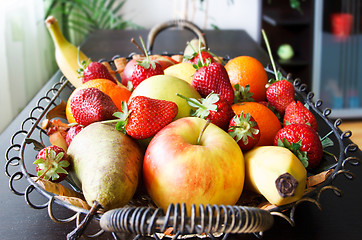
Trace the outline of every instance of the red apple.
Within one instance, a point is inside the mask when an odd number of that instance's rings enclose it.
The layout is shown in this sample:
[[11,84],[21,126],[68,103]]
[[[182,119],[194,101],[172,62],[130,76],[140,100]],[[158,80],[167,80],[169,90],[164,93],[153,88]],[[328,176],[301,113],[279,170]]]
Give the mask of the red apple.
[[151,141],[146,151],[143,166],[144,184],[149,194],[156,205],[166,210],[171,203],[185,203],[189,214],[191,205],[207,204],[232,205],[236,203],[242,192],[244,183],[245,171],[243,154],[236,142],[223,130],[213,124],[208,125],[198,141],[199,136],[205,126],[206,120],[194,117],[186,117],[177,120],[171,123],[158,132]]
[[128,86],[128,82],[131,81],[132,75],[134,71],[136,64],[138,63],[137,60],[143,60],[141,59],[131,59],[126,65],[122,73],[121,78],[121,82],[124,86]]

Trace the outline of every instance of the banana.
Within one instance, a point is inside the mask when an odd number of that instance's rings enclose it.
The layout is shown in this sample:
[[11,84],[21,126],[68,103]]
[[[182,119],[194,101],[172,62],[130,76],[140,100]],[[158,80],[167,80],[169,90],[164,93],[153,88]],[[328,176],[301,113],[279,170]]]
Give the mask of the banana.
[[251,190],[264,196],[270,203],[278,206],[290,203],[298,200],[303,196],[306,185],[307,171],[300,161],[292,152],[285,148],[276,146],[260,146],[252,149],[245,153],[246,174],[245,177],[245,189]]
[[[72,44],[65,38],[60,29],[57,20],[53,16],[49,16],[45,21],[47,27],[49,31],[55,46],[55,55],[57,64],[60,70],[67,79],[72,83],[74,87],[78,87],[82,84],[81,77],[80,79],[77,70],[82,67],[78,64],[83,61],[91,61],[88,57],[75,46]],[[79,59],[77,58],[79,53]]]

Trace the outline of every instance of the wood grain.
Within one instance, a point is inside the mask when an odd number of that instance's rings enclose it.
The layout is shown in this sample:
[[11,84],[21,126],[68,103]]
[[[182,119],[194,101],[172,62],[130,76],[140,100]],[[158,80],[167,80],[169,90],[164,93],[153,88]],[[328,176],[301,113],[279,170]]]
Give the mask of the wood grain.
[[341,125],[338,127],[343,131],[349,130],[352,132],[352,136],[350,138],[352,142],[356,144],[360,147],[362,146],[362,120],[350,120],[346,121],[343,121]]

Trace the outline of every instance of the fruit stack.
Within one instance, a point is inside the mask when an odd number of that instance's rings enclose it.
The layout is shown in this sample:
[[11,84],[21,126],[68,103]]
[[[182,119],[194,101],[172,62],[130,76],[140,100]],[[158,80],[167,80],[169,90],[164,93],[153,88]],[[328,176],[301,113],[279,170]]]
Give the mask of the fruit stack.
[[276,206],[287,204],[299,200],[307,190],[307,171],[317,168],[323,157],[323,145],[318,133],[318,124],[312,112],[296,99],[293,84],[276,72],[275,79],[268,80],[268,76],[262,64],[252,56],[238,56],[225,63],[199,43],[187,45],[184,56],[170,56],[148,55],[146,51],[117,68],[118,76],[104,63],[93,62],[60,35],[55,18],[49,18],[47,24],[55,42],[59,67],[75,88],[65,105],[55,107],[64,111],[67,123],[54,118],[46,119],[42,127],[47,131],[52,145],[39,152],[38,158],[35,162],[38,173],[37,181],[59,182],[66,177],[77,184],[84,198],[76,202],[68,199],[71,203],[91,206],[96,202],[103,211],[126,206],[138,192],[147,194],[155,205],[166,210],[171,203],[185,203],[189,211],[192,204],[234,205],[250,192],[262,196],[267,203]]

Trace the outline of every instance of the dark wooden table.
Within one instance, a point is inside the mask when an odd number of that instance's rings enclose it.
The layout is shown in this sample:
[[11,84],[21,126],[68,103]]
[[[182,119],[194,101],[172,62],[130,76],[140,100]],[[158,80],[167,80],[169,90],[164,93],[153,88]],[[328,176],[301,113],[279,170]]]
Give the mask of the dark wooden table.
[[[343,239],[356,240],[362,237],[362,167],[347,166],[355,175],[355,180],[349,180],[342,176],[338,176],[332,184],[344,192],[343,197],[338,197],[331,191],[324,192],[319,200],[323,210],[321,211],[314,205],[310,203],[303,203],[297,207],[295,214],[295,222],[296,226],[292,227],[283,219],[275,216],[275,222],[272,228],[264,233],[263,239],[269,240],[276,239],[316,239],[320,240]],[[9,179],[3,172],[0,176],[0,239],[29,239],[65,239],[67,234],[75,228],[75,222],[61,224],[53,222],[49,217],[47,209],[33,209],[26,204],[24,197],[13,194],[9,189]],[[137,39],[140,34],[145,40],[149,31],[99,31],[91,35],[82,46],[82,50],[93,59],[110,59],[115,55],[127,56],[130,52],[137,52],[136,48],[130,42],[131,36]],[[257,58],[265,65],[269,63],[266,53],[243,31],[206,31],[205,33],[211,50],[217,55],[234,57],[241,55],[248,55]],[[58,81],[61,75],[58,71],[45,85],[1,135],[0,140],[0,151],[4,156],[10,144],[10,140],[14,133],[19,130],[23,120],[28,117],[31,110],[45,93],[49,89]],[[166,51],[170,53],[177,53],[183,51],[187,41],[194,37],[192,33],[185,31],[168,30],[160,34],[156,39],[153,53],[162,53]],[[56,205],[54,209],[57,218],[64,218],[74,215],[71,211]],[[258,239],[252,234],[244,234],[242,235],[232,235],[227,238],[233,240],[240,239]],[[45,198],[35,192],[32,201],[41,203],[46,202]],[[98,222],[94,221],[87,230],[87,234],[96,232]],[[105,234],[96,239],[114,239],[110,234]],[[354,155],[362,159],[362,153],[358,150]],[[21,189],[28,185],[25,179],[23,185],[17,187]],[[320,128],[326,128],[323,124]]]

